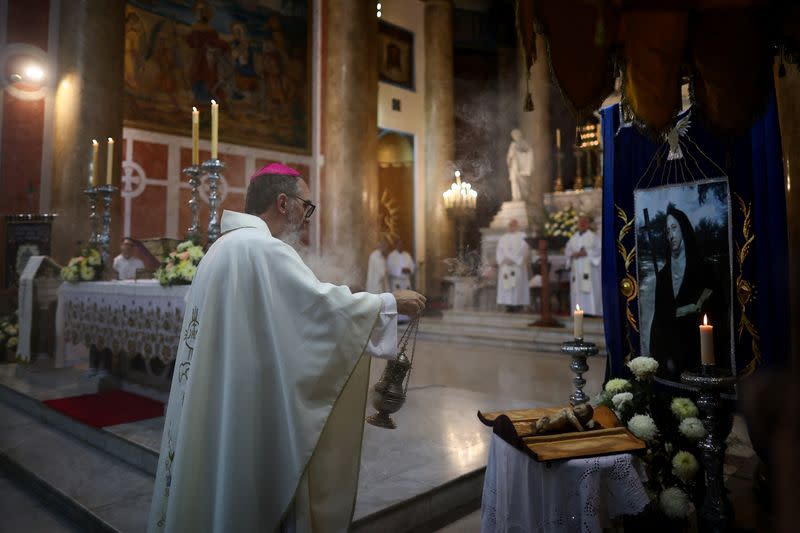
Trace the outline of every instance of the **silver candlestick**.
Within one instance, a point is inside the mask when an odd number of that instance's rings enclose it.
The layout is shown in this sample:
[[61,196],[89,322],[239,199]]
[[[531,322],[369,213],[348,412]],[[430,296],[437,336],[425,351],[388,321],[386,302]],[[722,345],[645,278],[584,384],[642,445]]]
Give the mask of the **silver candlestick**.
[[89,240],[89,247],[94,246],[98,244],[97,215],[97,187],[89,187],[83,191],[88,198],[90,212],[89,216],[91,233]]
[[99,245],[102,259],[104,265],[108,265],[109,257],[111,214],[111,210],[113,198],[112,195],[118,188],[112,185],[104,185],[95,188],[102,194],[103,208],[102,228],[97,240],[97,244]]
[[221,173],[224,168],[224,163],[218,159],[209,159],[203,163],[201,168],[206,174],[209,186],[209,206],[210,212],[208,230],[207,234],[208,238],[208,246],[214,243],[220,236],[220,225],[218,215],[219,202],[218,195],[218,182],[222,177]]
[[705,470],[705,494],[699,514],[700,530],[711,532],[727,532],[734,523],[733,509],[725,490],[723,469],[726,450],[726,439],[732,425],[733,414],[725,406],[720,394],[731,389],[738,380],[729,370],[715,366],[703,365],[699,371],[684,371],[681,375],[681,382],[698,390],[698,406],[707,435],[699,442],[701,461]]
[[598,348],[594,343],[584,342],[582,337],[578,337],[571,341],[562,343],[561,352],[571,356],[570,370],[577,376],[572,380],[575,386],[575,390],[570,396],[570,404],[574,406],[588,402],[590,398],[582,390],[586,383],[582,375],[590,369],[587,363],[587,357],[598,354]]
[[200,243],[201,234],[199,228],[199,195],[198,190],[201,183],[201,176],[202,172],[200,166],[194,165],[183,169],[183,174],[189,178],[189,183],[191,187],[191,198],[189,202],[191,213],[191,225],[188,229],[187,236],[187,240],[190,240],[196,244]]

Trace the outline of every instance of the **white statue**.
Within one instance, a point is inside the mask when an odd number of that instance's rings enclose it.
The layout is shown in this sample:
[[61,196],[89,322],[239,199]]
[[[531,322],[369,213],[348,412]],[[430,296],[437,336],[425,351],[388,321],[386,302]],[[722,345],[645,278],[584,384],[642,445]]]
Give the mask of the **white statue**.
[[511,185],[512,201],[519,201],[523,200],[522,191],[527,189],[528,179],[532,172],[533,168],[533,151],[529,144],[524,139],[520,130],[515,128],[511,133],[512,141],[508,149],[507,156],[507,162],[509,173],[509,178]]

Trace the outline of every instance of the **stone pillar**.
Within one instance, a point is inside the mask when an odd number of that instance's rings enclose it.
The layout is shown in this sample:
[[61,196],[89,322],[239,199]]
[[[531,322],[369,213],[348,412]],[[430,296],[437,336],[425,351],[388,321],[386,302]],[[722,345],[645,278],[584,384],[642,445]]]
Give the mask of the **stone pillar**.
[[451,221],[447,218],[442,199],[442,194],[453,180],[454,137],[453,60],[453,0],[426,0],[425,5],[425,121],[426,133],[425,154],[426,172],[425,273],[425,292],[429,295],[441,294],[441,283],[446,273],[443,259],[455,256],[455,239]]
[[[60,215],[54,224],[52,255],[57,261],[64,262],[75,252],[77,240],[87,245],[90,234],[87,200],[83,192],[87,184],[91,139],[101,141],[101,183],[105,183],[105,141],[109,136],[115,139],[113,183],[119,187],[122,137],[124,38],[124,0],[71,0],[60,4],[59,55],[54,120],[54,136],[52,210]],[[120,237],[122,206],[118,192],[113,204],[110,253],[116,255]]]
[[520,59],[520,88],[519,105],[520,127],[525,137],[530,143],[534,152],[534,167],[529,186],[528,203],[532,211],[535,227],[543,221],[543,193],[550,191],[552,187],[555,148],[554,133],[551,127],[551,95],[552,87],[544,39],[537,34],[536,45],[539,56],[532,66],[529,87],[533,98],[534,108],[533,112],[524,112],[522,109],[527,91],[524,55],[521,43],[519,47]]
[[800,375],[800,280],[796,274],[800,271],[800,72],[797,67],[787,64],[785,78],[776,77],[775,82],[783,151],[786,185],[790,286],[788,291],[791,317],[791,338],[792,366],[797,372],[796,376]]
[[377,92],[378,88],[377,27],[375,4],[358,0],[324,1],[323,25],[325,63],[323,73],[323,125],[324,129],[323,152],[325,158],[321,191],[321,214],[322,248],[325,255],[336,254],[337,262],[349,272],[358,272],[363,284],[368,255],[377,241],[378,214],[377,141]]

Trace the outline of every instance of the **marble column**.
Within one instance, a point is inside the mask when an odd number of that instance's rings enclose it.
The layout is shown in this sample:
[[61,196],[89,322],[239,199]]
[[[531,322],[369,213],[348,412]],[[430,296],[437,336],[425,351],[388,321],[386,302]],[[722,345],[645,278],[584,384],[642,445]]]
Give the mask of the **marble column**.
[[[124,0],[72,0],[60,3],[58,78],[55,99],[52,210],[60,215],[54,224],[52,255],[58,262],[64,262],[75,253],[78,240],[85,246],[90,236],[87,199],[83,192],[87,184],[91,139],[101,141],[101,183],[105,183],[105,140],[109,137],[114,138],[116,151],[114,158],[113,183],[119,185],[122,127],[124,40]],[[118,193],[113,202],[110,252],[115,255],[119,246],[122,206]]]
[[800,72],[796,66],[786,64],[786,77],[776,77],[775,82],[782,142],[782,146],[786,184],[789,260],[790,283],[789,292],[791,319],[792,366],[800,374],[800,345],[800,280],[796,274],[800,271]]
[[377,23],[375,4],[358,0],[324,1],[323,25],[325,64],[323,68],[323,146],[324,162],[321,192],[321,213],[322,249],[325,257],[335,257],[339,266],[357,274],[363,285],[368,256],[377,241],[378,213],[377,140],[377,92],[378,88]]
[[536,45],[539,54],[538,59],[531,68],[529,87],[533,98],[534,108],[533,112],[524,112],[522,109],[527,91],[526,84],[526,68],[521,45],[519,46],[520,54],[520,86],[519,107],[520,127],[525,137],[530,143],[534,152],[534,167],[529,186],[528,203],[532,211],[535,227],[543,220],[543,195],[552,189],[555,147],[554,132],[551,125],[551,101],[552,85],[544,40],[537,34]]
[[454,135],[454,104],[453,89],[454,85],[453,58],[453,0],[426,0],[425,5],[425,123],[426,131],[425,154],[426,178],[424,285],[427,295],[440,295],[441,284],[446,272],[443,259],[455,256],[455,237],[451,221],[447,218],[442,199],[442,192],[446,190],[453,181]]

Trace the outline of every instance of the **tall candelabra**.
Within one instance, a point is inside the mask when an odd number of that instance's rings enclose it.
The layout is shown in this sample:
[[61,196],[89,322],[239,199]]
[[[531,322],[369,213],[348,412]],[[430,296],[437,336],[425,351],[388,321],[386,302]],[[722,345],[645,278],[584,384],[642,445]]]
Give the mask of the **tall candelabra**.
[[113,198],[112,196],[117,187],[110,185],[104,185],[95,188],[102,194],[103,208],[102,228],[100,233],[97,238],[97,244],[99,245],[102,259],[104,264],[108,266],[109,256],[110,235],[111,217],[111,210]]
[[183,169],[183,174],[187,176],[191,189],[191,197],[188,203],[191,211],[191,224],[187,231],[187,240],[190,240],[196,244],[200,242],[201,235],[199,227],[199,188],[201,181],[201,176],[202,172],[200,166],[194,165]]
[[573,381],[576,390],[570,395],[570,404],[574,406],[588,402],[590,397],[583,392],[586,381],[582,375],[590,369],[587,362],[587,357],[598,354],[598,348],[594,343],[584,342],[583,337],[577,337],[572,341],[564,342],[561,347],[562,353],[571,356],[570,370],[575,374]]
[[97,188],[92,186],[91,186],[84,190],[85,193],[88,199],[90,212],[89,217],[91,233],[89,240],[89,245],[94,246],[98,244],[97,214]]
[[210,212],[208,230],[207,234],[209,246],[215,242],[220,236],[220,225],[218,215],[219,204],[218,191],[219,182],[222,177],[221,173],[224,168],[224,163],[218,159],[210,159],[201,164],[202,171],[206,173],[206,178],[209,185],[209,208]]
[[450,188],[443,192],[443,200],[447,214],[453,219],[456,225],[458,242],[457,243],[457,253],[459,258],[463,258],[464,254],[464,240],[466,224],[475,214],[477,199],[477,191],[474,190],[469,183],[461,180],[461,175],[460,171],[454,171],[455,181],[451,184]]
[[701,531],[716,532],[728,531],[733,524],[733,510],[725,490],[723,470],[726,447],[725,439],[732,423],[732,413],[724,408],[721,393],[731,389],[738,379],[728,370],[714,366],[704,365],[700,371],[684,371],[681,376],[681,382],[698,390],[698,405],[707,434],[700,442],[701,461],[706,472],[705,494],[699,518]]

